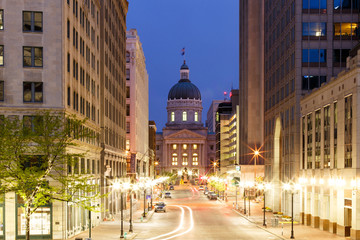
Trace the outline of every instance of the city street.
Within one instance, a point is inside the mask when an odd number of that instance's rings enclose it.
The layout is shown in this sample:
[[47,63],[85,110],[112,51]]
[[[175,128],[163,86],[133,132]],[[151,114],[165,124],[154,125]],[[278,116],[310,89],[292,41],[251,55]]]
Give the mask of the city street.
[[138,234],[135,239],[149,239],[153,240],[158,239],[248,239],[279,239],[279,238],[257,227],[245,219],[240,217],[224,204],[214,200],[210,200],[204,195],[202,191],[198,192],[194,187],[186,186],[180,187],[176,186],[174,191],[171,190],[172,198],[165,200],[167,207],[167,212],[163,213],[155,213],[147,224],[136,224],[136,231]]

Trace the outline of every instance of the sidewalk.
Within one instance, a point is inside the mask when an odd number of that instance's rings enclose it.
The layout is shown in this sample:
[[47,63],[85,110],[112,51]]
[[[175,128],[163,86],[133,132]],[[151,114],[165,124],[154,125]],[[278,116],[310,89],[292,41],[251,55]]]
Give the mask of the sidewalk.
[[[120,240],[120,213],[114,216],[115,221],[106,221],[102,222],[97,226],[93,228],[91,232],[92,240]],[[143,205],[140,205],[140,208],[133,212],[133,223],[145,223],[149,221],[154,213],[153,209],[148,212],[146,208],[146,216],[144,219],[143,214],[144,210],[143,209]],[[129,233],[129,214],[124,215],[123,227],[124,231],[124,239],[134,239],[137,235],[136,228],[134,233]],[[71,240],[75,240],[79,239],[84,240],[89,237],[89,230],[87,230],[69,239]]]
[[[238,200],[238,211],[233,206],[233,202],[235,202],[235,199],[228,200],[226,203],[222,200],[218,199],[222,204],[225,204],[235,212],[244,218],[251,222],[255,224],[260,228],[274,235],[283,239],[290,239],[291,233],[291,222],[287,222],[279,220],[279,223],[277,227],[274,226],[274,216],[272,212],[265,212],[266,218],[266,227],[263,226],[263,212],[262,208],[263,206],[263,202],[258,203],[251,201],[250,216],[248,214],[244,215],[243,210],[244,204],[243,199]],[[341,237],[335,234],[308,226],[303,225],[297,222],[294,222],[294,235],[295,239],[308,240],[308,239],[315,240],[333,239],[340,240],[350,239],[351,238]],[[247,199],[246,204],[247,212],[248,212],[249,202]]]

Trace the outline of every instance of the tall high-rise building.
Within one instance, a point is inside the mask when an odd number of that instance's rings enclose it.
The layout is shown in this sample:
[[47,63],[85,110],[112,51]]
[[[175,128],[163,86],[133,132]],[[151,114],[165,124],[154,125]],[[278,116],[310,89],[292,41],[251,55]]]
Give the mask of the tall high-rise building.
[[[126,176],[125,129],[126,103],[125,70],[125,45],[126,27],[125,22],[128,4],[127,0],[115,1],[81,0],[36,0],[32,1],[20,0],[16,1],[4,0],[0,2],[0,115],[14,115],[29,119],[40,110],[54,110],[76,115],[79,119],[88,119],[83,128],[96,136],[92,140],[80,139],[78,147],[68,150],[77,153],[84,153],[85,157],[80,159],[80,165],[71,167],[71,171],[85,174],[90,173],[89,180],[102,186],[105,192],[104,177]],[[56,202],[40,209],[34,215],[41,216],[31,227],[31,236],[46,239],[66,239],[88,228],[87,210],[73,204]],[[21,202],[14,203],[15,193],[7,193],[5,197],[13,200],[0,203],[0,223],[6,231],[0,231],[0,238],[5,237],[11,239],[24,238],[25,232],[23,218],[16,220],[22,211]],[[111,194],[109,199],[105,200],[105,208],[109,208],[111,213],[115,210]],[[100,213],[92,213],[92,223],[97,225],[103,218]],[[5,220],[3,212],[7,213]]]
[[264,122],[263,79],[264,78],[263,67],[264,60],[263,55],[263,49],[264,45],[263,36],[263,18],[264,14],[263,5],[264,0],[242,0],[239,4],[239,18],[240,22],[239,27],[239,47],[240,51],[239,58],[239,106],[240,110],[239,119],[240,126],[239,131],[239,140],[238,144],[239,150],[239,160],[240,164],[253,164],[251,154],[253,149],[258,148],[263,145],[264,138],[263,127]]
[[140,39],[136,29],[127,30],[126,51],[126,134],[126,150],[129,152],[127,160],[127,172],[134,177],[147,177],[149,174],[149,157],[151,153],[149,146],[149,101],[148,74],[146,68],[145,58]]
[[[289,215],[291,207],[291,197],[288,191],[278,195],[282,183],[297,181],[300,165],[300,99],[303,95],[328,82],[341,71],[345,69],[346,61],[350,49],[358,43],[359,1],[305,0],[270,1],[266,0],[264,4],[264,55],[265,63],[264,67],[265,141],[264,154],[266,161],[265,175],[268,181],[272,181],[275,189],[266,199],[271,202],[274,211],[282,211]],[[307,170],[328,167],[317,164],[304,166]],[[315,151],[315,160],[321,152],[319,146],[313,146],[319,150]],[[299,198],[295,198],[294,206],[298,206]],[[295,215],[298,215],[299,207],[294,207]]]
[[209,134],[210,133],[214,133],[216,128],[216,118],[215,120],[217,109],[218,111],[218,105],[221,103],[225,102],[227,100],[213,100],[211,103],[207,113],[207,118],[205,124],[205,125],[208,129]]
[[126,16],[128,8],[128,0],[115,1],[109,0],[101,2],[99,18],[100,26],[100,64],[99,62],[101,80],[100,89],[100,98],[101,102],[100,115],[100,123],[102,130],[101,144],[103,149],[101,153],[101,159],[103,170],[101,186],[104,193],[110,193],[108,198],[104,199],[103,203],[108,212],[103,214],[105,218],[109,214],[113,214],[119,211],[119,207],[117,203],[117,194],[111,191],[111,182],[107,180],[114,178],[122,178],[126,177],[126,80]]

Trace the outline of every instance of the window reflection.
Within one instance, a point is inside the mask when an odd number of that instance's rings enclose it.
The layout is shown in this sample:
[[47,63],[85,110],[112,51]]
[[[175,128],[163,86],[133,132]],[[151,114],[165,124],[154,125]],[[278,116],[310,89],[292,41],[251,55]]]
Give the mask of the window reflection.
[[317,22],[304,22],[303,25],[303,36],[326,36],[326,23],[324,22],[319,23]]
[[326,49],[303,49],[302,60],[302,62],[308,62],[313,63],[317,62],[324,63],[326,62]]

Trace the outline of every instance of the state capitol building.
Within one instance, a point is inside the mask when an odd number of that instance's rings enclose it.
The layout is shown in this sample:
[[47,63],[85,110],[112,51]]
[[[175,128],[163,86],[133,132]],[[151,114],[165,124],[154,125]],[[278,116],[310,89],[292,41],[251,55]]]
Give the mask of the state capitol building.
[[156,133],[156,154],[159,167],[161,172],[169,172],[178,174],[185,182],[195,179],[207,173],[207,171],[212,171],[211,167],[211,163],[215,158],[215,134],[208,134],[208,128],[203,126],[202,117],[202,105],[201,94],[199,90],[189,79],[189,69],[185,62],[180,69],[180,79],[169,91],[167,102],[167,123],[162,132]]

